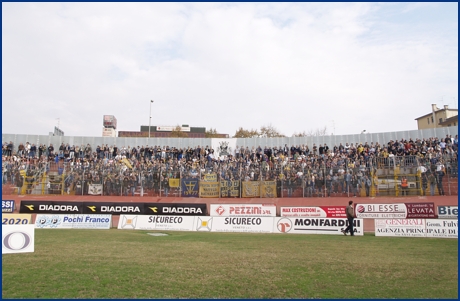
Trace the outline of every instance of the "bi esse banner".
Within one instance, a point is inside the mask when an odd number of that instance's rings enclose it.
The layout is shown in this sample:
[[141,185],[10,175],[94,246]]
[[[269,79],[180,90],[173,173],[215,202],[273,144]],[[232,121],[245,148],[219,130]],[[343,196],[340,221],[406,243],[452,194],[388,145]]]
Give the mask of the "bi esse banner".
[[174,204],[166,203],[129,203],[93,202],[70,202],[48,201],[21,201],[19,212],[21,213],[38,214],[108,214],[117,215],[124,214],[157,215],[178,215],[203,216],[207,215],[207,209],[206,204],[196,204],[178,203]]

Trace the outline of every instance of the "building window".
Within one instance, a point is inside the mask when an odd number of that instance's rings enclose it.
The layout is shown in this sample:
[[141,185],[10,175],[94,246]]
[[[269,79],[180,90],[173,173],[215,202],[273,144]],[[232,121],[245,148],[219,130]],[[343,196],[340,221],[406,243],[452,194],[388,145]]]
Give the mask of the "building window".
[[440,118],[439,121],[439,123],[442,123],[442,120],[444,119]]
[[432,116],[431,118],[431,122],[434,123],[434,120]]
[[427,118],[428,124],[430,124],[430,120],[431,119]]

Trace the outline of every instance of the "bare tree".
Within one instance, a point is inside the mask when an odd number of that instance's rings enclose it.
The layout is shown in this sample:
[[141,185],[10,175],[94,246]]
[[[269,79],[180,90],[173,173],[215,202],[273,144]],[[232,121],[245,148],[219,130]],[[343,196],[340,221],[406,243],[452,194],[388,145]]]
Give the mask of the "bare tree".
[[205,132],[205,138],[214,138],[219,137],[218,133],[216,129],[210,128],[209,130]]
[[327,135],[327,126],[322,127],[324,128],[318,128],[315,130],[310,129],[308,132],[304,131],[300,133],[295,133],[294,132],[293,137],[304,137],[319,136],[323,136]]
[[285,135],[281,134],[275,127],[270,124],[271,125],[263,126],[260,129],[259,137],[269,137],[267,138],[276,137],[285,137]]
[[178,124],[171,132],[170,137],[175,138],[187,138],[188,136],[187,134],[182,131],[181,132],[181,128]]
[[259,133],[257,130],[252,130],[254,129],[249,130],[243,129],[241,126],[236,132],[233,138],[248,138],[259,137],[260,134]]

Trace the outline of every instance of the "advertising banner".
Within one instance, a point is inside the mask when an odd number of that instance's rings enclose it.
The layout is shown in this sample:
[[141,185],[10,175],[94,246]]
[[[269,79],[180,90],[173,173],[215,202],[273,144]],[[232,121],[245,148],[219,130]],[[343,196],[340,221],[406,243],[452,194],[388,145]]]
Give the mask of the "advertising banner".
[[199,193],[199,183],[198,179],[194,178],[184,178],[182,179],[181,180],[181,196],[184,197],[198,197]]
[[285,217],[307,217],[340,218],[346,218],[346,211],[345,213],[346,206],[321,206],[317,207],[280,207],[280,216]]
[[375,219],[375,236],[389,236],[412,237],[458,238],[458,219],[444,219],[440,220],[428,219]]
[[15,204],[14,200],[2,200],[2,213],[13,213],[14,211]]
[[81,202],[70,202],[48,201],[29,201],[26,200],[22,201],[21,200],[19,213],[28,213],[32,214],[36,213],[51,214],[77,214],[82,213],[83,203]]
[[121,215],[119,221],[118,225],[118,229],[143,230],[159,230],[182,231],[194,231],[194,222],[197,217],[191,216],[169,216],[147,215]]
[[30,224],[32,221],[32,215],[30,214],[2,214],[2,225],[17,225]]
[[207,215],[207,208],[206,204],[198,203],[144,203],[144,214],[153,215],[169,215],[190,216],[203,216]]
[[407,210],[407,214],[406,218],[436,218],[435,206],[433,202],[429,203],[405,203]]
[[[275,219],[274,233],[308,234],[320,234],[343,235],[342,231],[348,226],[348,220],[345,218],[297,218],[279,217]],[[354,219],[354,235],[360,236],[364,235],[363,224],[363,219]]]
[[115,215],[126,214],[144,214],[144,203],[132,203],[128,202],[124,203],[114,202],[85,202],[83,207],[82,213],[87,214],[111,214]]
[[407,214],[407,206],[403,203],[395,203],[393,204],[356,204],[355,209],[355,214],[357,218],[406,218]]
[[239,197],[240,189],[240,181],[220,181],[220,193],[221,197]]
[[437,206],[437,212],[438,218],[459,219],[458,218],[458,206]]
[[245,198],[249,198],[260,197],[260,182],[258,181],[243,181],[242,184],[242,197]]
[[38,214],[35,221],[35,228],[66,229],[110,229],[112,220],[112,215],[93,215],[95,214],[87,215],[80,214],[70,215],[50,215]]
[[263,198],[275,198],[277,197],[276,188],[276,182],[274,181],[262,181],[261,183],[260,192],[260,196]]
[[210,216],[242,216],[240,217],[249,216],[247,217],[254,216],[267,216],[276,217],[276,205],[270,204],[210,204]]
[[449,238],[458,238],[458,219],[444,219],[440,220],[426,220],[426,237]]
[[203,216],[203,217],[196,217],[195,227],[196,231],[219,232],[240,232],[263,233],[273,233],[273,227],[274,217],[219,217],[221,216],[208,217]]
[[219,192],[219,188],[220,186],[219,182],[210,182],[200,181],[199,189],[199,193],[200,197],[207,197],[214,198],[218,198],[220,194]]
[[34,233],[35,229],[33,224],[29,224],[27,225],[2,225],[2,254],[17,253],[21,253],[34,252]]
[[391,236],[398,237],[396,236],[415,237],[426,237],[426,226],[425,219],[375,219],[375,236]]

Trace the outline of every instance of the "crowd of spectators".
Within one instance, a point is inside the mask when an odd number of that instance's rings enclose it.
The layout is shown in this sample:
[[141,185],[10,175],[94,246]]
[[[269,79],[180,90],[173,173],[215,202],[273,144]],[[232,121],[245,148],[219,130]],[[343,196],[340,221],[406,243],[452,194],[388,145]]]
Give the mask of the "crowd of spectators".
[[422,171],[424,186],[431,185],[429,175],[435,176],[437,183],[441,182],[444,171],[456,176],[458,153],[458,136],[453,137],[448,135],[444,138],[408,139],[392,140],[384,144],[374,143],[348,143],[331,146],[324,144],[300,145],[238,147],[230,150],[230,155],[220,158],[210,146],[201,146],[181,148],[165,146],[134,146],[98,145],[94,147],[90,145],[71,145],[63,143],[57,148],[52,145],[21,143],[16,147],[12,142],[3,142],[2,153],[2,183],[22,187],[24,179],[21,173],[32,179],[41,172],[55,169],[60,174],[64,174],[66,191],[76,190],[76,194],[85,193],[89,184],[103,184],[104,195],[133,195],[138,187],[157,194],[161,189],[167,196],[169,189],[169,179],[183,177],[201,178],[206,174],[217,173],[217,180],[268,181],[277,181],[278,196],[282,187],[290,197],[297,187],[304,187],[306,196],[328,195],[346,192],[357,196],[360,187],[364,187],[368,196],[371,185],[376,184],[376,169],[394,166],[415,167],[423,166]]

